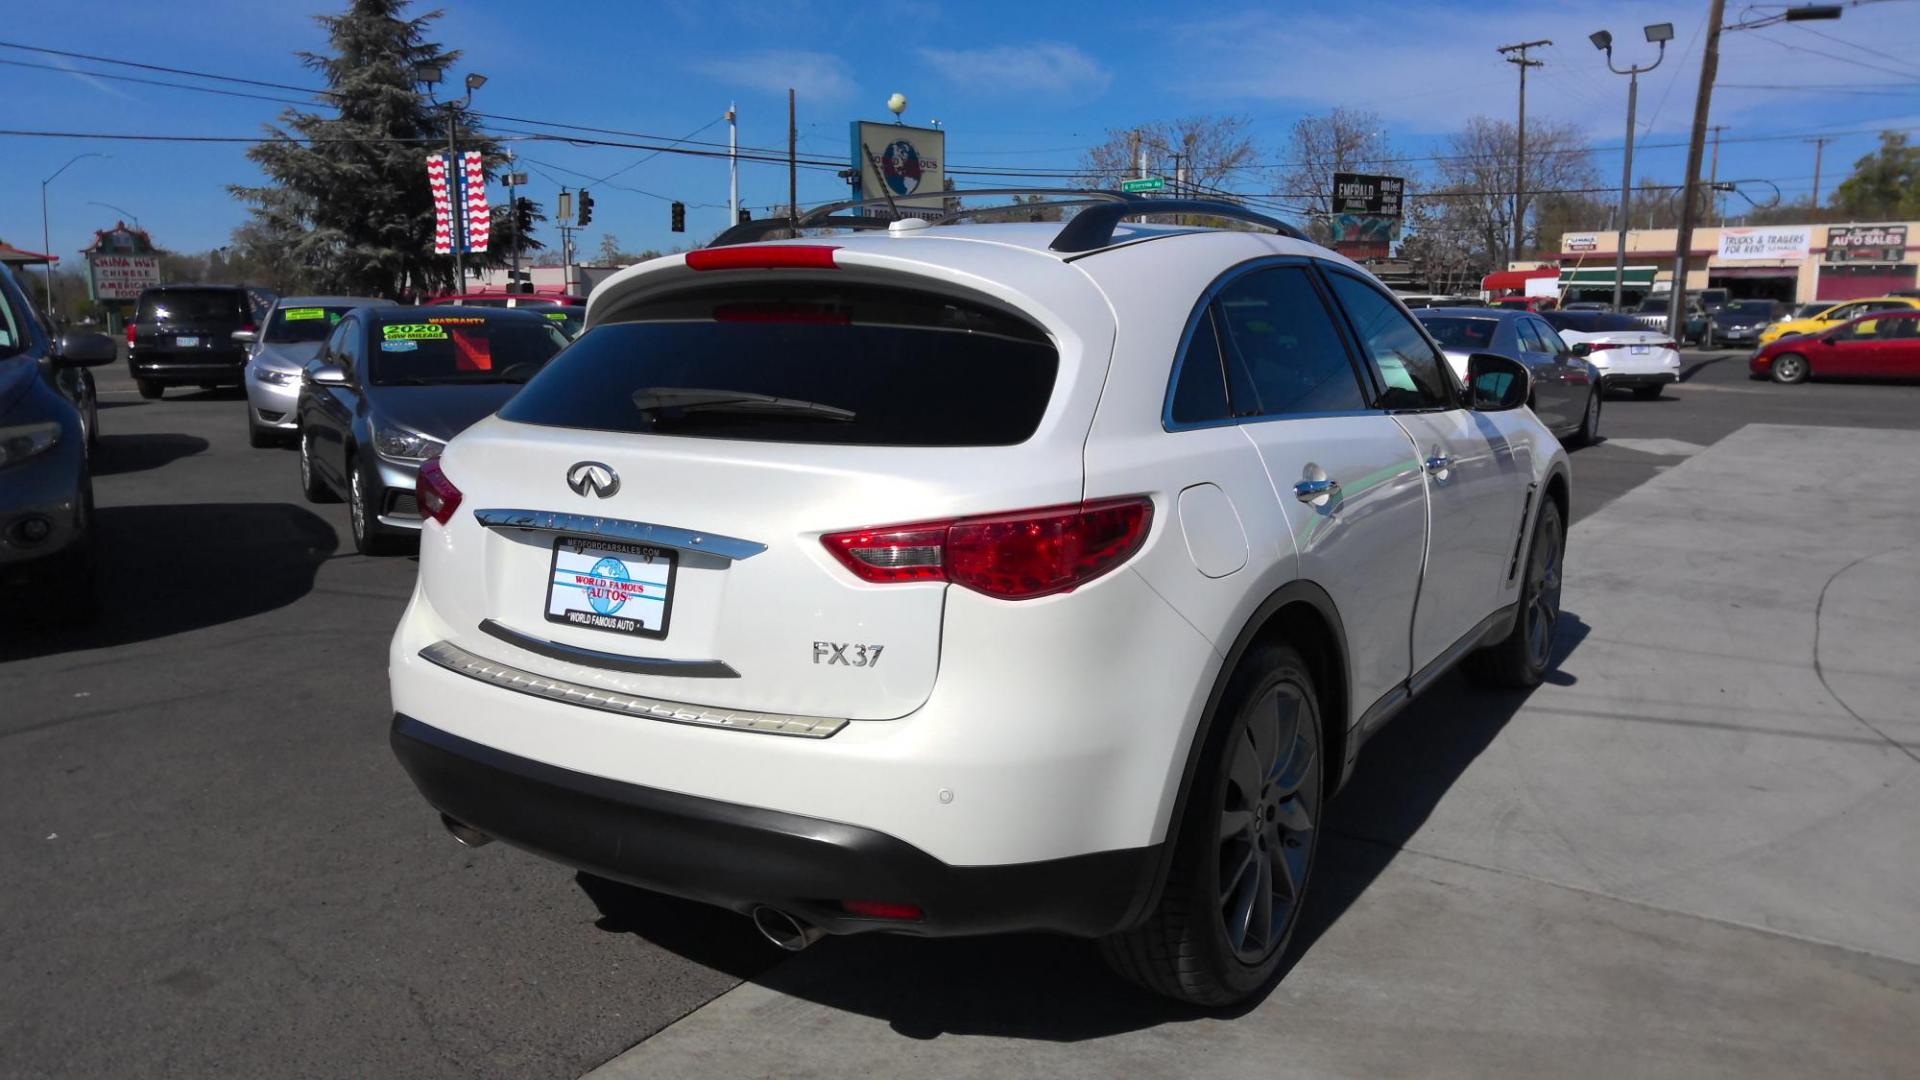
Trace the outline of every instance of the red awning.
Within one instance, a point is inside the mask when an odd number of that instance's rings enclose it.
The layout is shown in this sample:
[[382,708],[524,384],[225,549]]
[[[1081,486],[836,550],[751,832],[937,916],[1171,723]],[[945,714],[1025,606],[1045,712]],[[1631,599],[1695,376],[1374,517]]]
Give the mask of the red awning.
[[39,265],[59,262],[58,256],[32,252],[0,242],[0,262],[15,265]]
[[1560,273],[1557,266],[1530,270],[1513,270],[1496,272],[1483,277],[1482,290],[1490,292],[1524,291],[1526,281],[1544,278],[1558,278]]

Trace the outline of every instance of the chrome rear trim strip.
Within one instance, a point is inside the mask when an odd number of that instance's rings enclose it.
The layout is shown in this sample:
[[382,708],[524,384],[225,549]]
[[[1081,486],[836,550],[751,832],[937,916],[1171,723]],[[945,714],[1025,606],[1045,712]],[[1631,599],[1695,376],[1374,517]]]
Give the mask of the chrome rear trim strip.
[[480,657],[443,640],[419,650],[421,658],[467,678],[536,697],[637,718],[732,730],[811,738],[829,738],[847,725],[847,719],[722,709],[626,694],[550,678]]
[[482,508],[473,510],[473,517],[484,527],[607,537],[625,542],[671,548],[689,552],[703,552],[734,561],[743,560],[766,550],[766,545],[753,541],[658,524],[572,513],[513,508]]
[[714,660],[680,660],[632,656],[584,648],[538,638],[507,627],[491,619],[483,619],[478,627],[482,632],[521,649],[552,659],[575,664],[637,674],[694,678],[739,678],[738,672],[725,662]]

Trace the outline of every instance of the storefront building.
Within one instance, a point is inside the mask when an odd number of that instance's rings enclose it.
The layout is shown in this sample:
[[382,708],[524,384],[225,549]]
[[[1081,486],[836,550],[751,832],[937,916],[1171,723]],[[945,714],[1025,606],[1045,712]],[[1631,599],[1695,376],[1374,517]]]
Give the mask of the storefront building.
[[[1875,296],[1920,290],[1920,249],[1909,245],[1909,239],[1920,241],[1920,222],[1696,228],[1688,255],[1687,289],[1724,288],[1731,298],[1759,298],[1801,303]],[[1614,280],[1617,233],[1564,233],[1560,242],[1559,283],[1566,299],[1610,300]],[[1672,289],[1676,229],[1632,230],[1627,235],[1627,267],[1622,295],[1629,302]]]

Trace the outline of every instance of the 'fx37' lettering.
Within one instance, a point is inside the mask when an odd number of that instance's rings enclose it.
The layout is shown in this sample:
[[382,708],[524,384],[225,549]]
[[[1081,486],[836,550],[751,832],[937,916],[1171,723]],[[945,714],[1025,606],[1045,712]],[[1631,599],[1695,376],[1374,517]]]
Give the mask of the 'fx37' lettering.
[[877,666],[885,646],[853,643],[842,643],[815,641],[813,645],[813,664],[841,665],[859,668]]

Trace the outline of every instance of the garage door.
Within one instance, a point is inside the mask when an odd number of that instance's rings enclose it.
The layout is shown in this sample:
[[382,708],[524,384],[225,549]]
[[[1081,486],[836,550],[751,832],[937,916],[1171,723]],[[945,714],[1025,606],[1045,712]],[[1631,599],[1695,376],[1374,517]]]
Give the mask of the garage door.
[[1916,267],[1883,265],[1879,266],[1823,266],[1819,273],[1817,300],[1843,300],[1886,295],[1894,292],[1914,289]]

